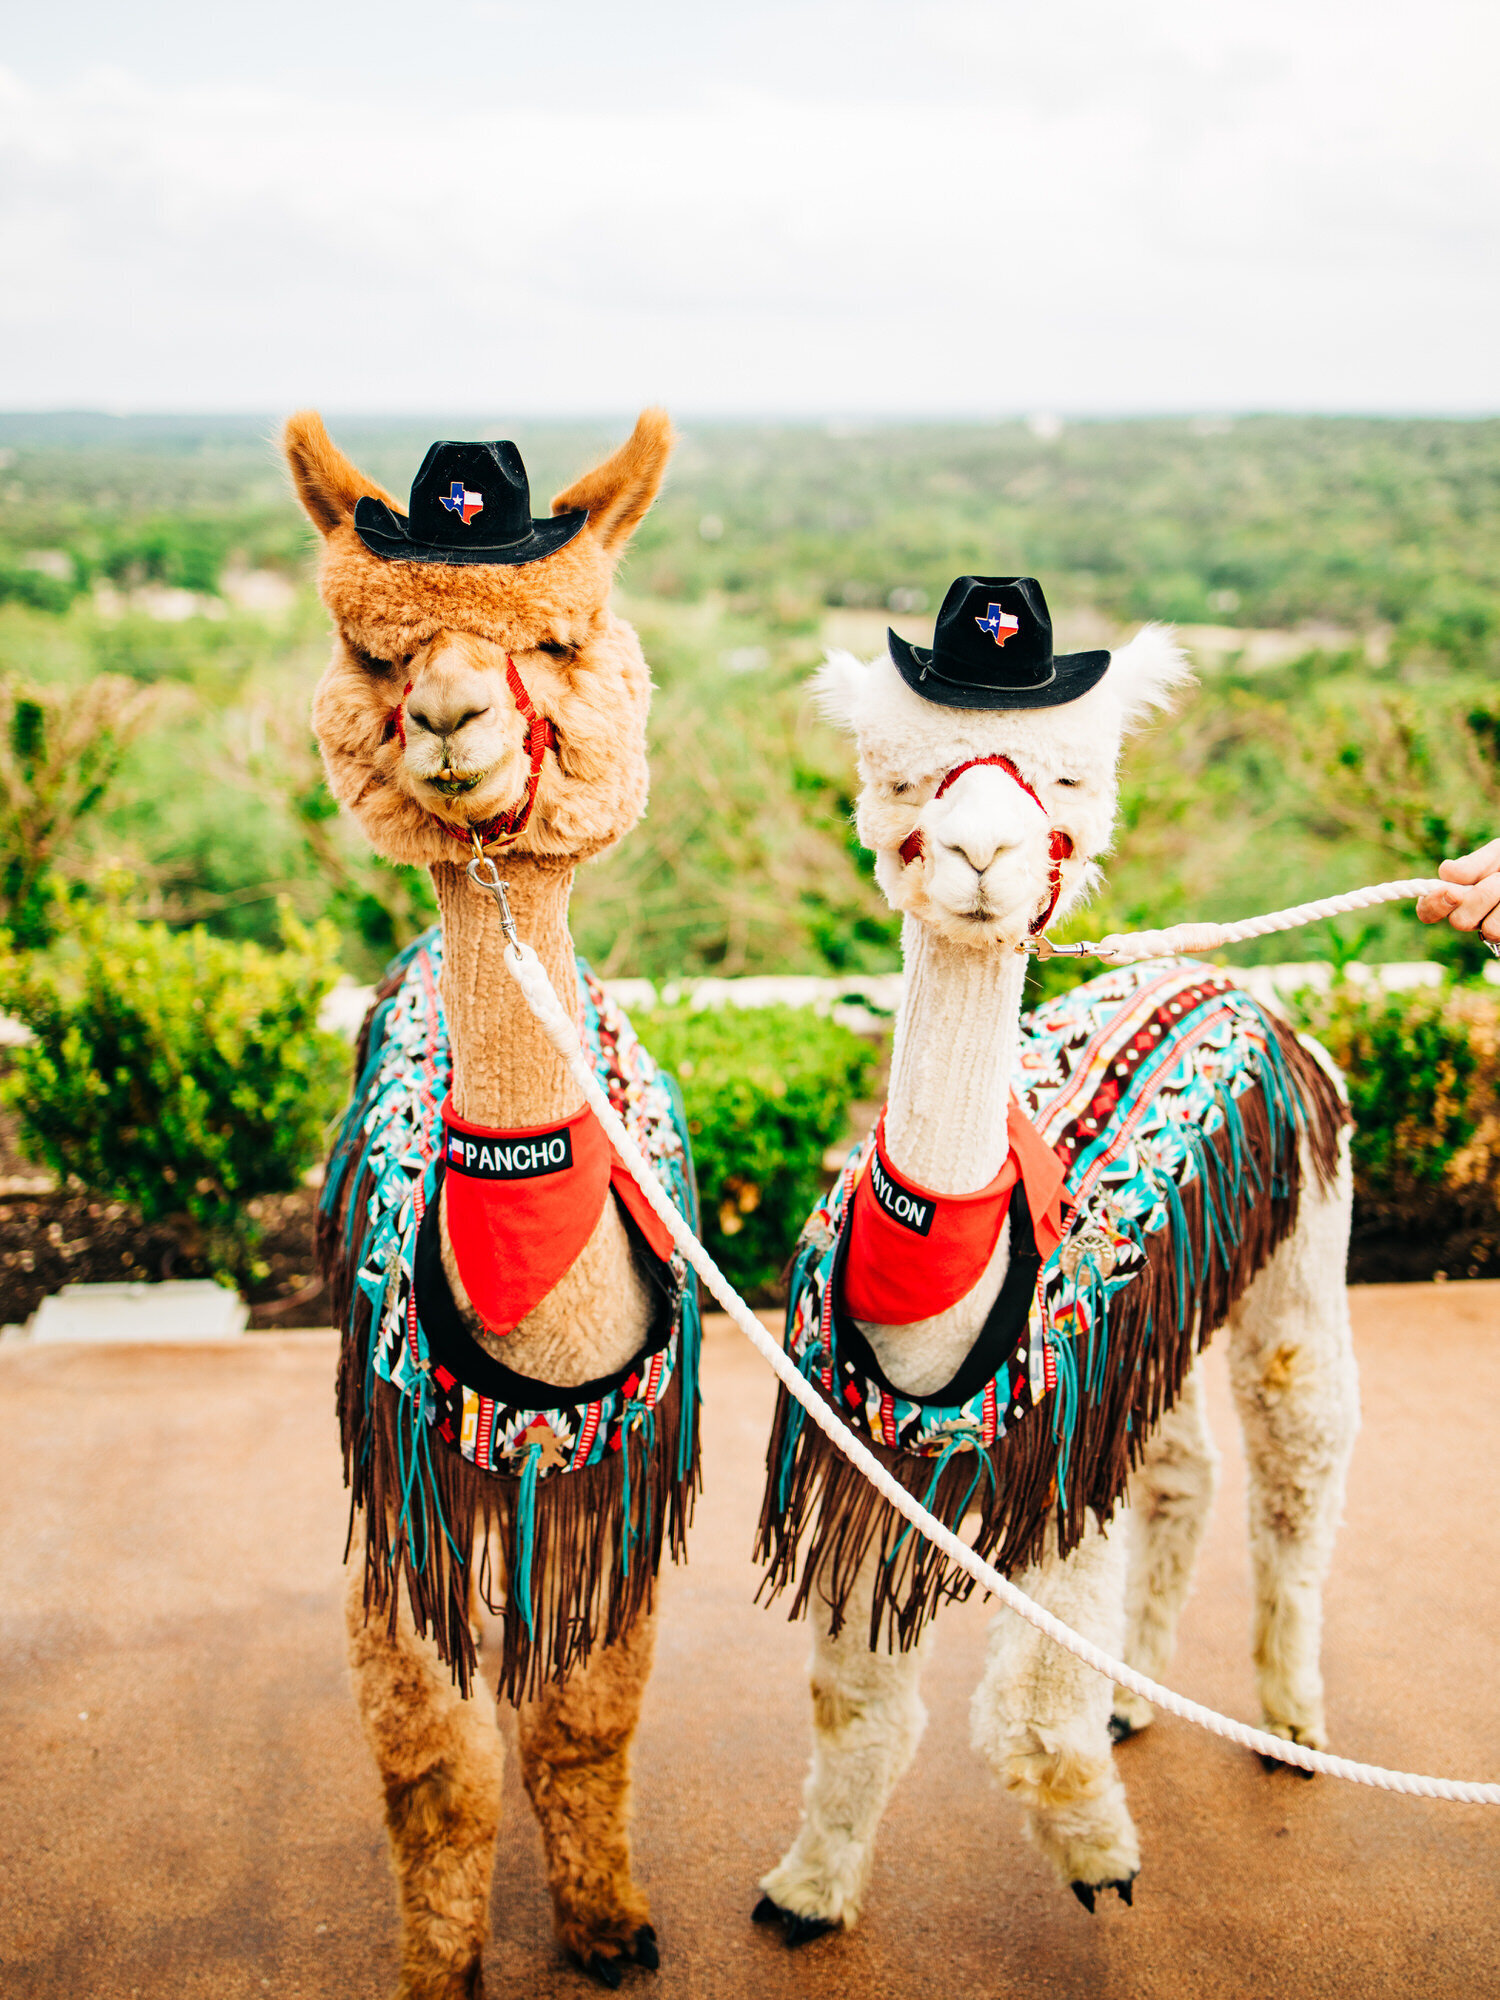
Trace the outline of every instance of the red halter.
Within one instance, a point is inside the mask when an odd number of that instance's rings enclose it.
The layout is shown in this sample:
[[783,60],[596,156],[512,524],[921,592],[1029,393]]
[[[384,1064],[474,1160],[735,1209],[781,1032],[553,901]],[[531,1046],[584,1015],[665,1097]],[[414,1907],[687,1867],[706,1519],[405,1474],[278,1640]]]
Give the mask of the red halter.
[[[527,722],[523,745],[530,764],[525,793],[517,806],[482,824],[461,828],[437,814],[430,815],[439,827],[467,845],[477,836],[483,845],[516,839],[526,827],[534,807],[546,749],[557,748],[557,733],[551,720],[538,714],[510,655],[506,657],[506,679],[517,710]],[[406,743],[404,707],[415,683],[409,681],[398,704],[388,719],[383,740],[398,737],[404,750]]]
[[[1060,898],[1062,863],[1073,856],[1074,848],[1071,836],[1053,827],[1049,832],[1049,896],[1045,905],[1029,925],[1030,936],[1040,935],[1051,920]],[[934,796],[934,801],[941,798],[963,773],[977,766],[995,766],[1004,770],[1046,814],[1046,808],[1035,789],[1008,756],[996,754],[970,759],[948,771],[941,781]],[[924,854],[924,845],[920,829],[914,829],[898,850],[903,865],[910,865]]]

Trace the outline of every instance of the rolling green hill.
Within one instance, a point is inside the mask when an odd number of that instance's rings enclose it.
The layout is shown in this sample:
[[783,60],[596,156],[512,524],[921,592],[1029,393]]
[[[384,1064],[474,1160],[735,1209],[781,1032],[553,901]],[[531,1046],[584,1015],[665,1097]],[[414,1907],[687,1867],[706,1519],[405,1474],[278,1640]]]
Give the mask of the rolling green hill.
[[[579,878],[575,923],[582,948],[613,973],[868,969],[895,963],[895,930],[848,828],[852,766],[846,747],[810,716],[801,685],[828,642],[877,648],[886,618],[922,637],[948,579],[966,569],[1041,576],[1065,644],[1108,643],[1148,616],[1184,625],[1201,669],[1199,690],[1128,754],[1125,818],[1106,902],[1085,926],[1236,915],[1427,865],[1443,850],[1500,828],[1500,421],[1257,418],[1078,423],[1043,436],[1021,423],[963,426],[688,426],[663,497],[639,535],[621,584],[657,677],[651,811],[628,843]],[[424,882],[376,866],[331,813],[305,725],[307,701],[327,644],[309,578],[311,539],[288,495],[265,418],[0,417],[0,671],[14,681],[66,687],[108,670],[163,689],[153,723],[129,750],[112,789],[55,859],[76,880],[123,863],[143,908],[239,934],[267,935],[279,893],[305,914],[331,910],[346,932],[350,970],[365,973],[429,908]],[[341,445],[398,493],[433,435],[502,435],[502,416],[332,423]],[[518,427],[537,506],[624,431],[620,424]],[[1465,948],[1398,913],[1261,951],[1409,957]]]

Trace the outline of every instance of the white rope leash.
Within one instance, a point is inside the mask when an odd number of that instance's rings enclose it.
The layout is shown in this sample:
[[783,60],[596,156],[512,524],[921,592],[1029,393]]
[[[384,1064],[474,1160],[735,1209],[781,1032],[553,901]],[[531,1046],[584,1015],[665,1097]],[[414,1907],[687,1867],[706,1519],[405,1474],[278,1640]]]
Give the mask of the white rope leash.
[[563,1059],[614,1146],[685,1258],[812,1421],[906,1520],[988,1591],[1040,1631],[1096,1671],[1161,1708],[1241,1746],[1300,1768],[1391,1791],[1474,1804],[1500,1805],[1500,1784],[1465,1782],[1397,1772],[1312,1750],[1223,1716],[1152,1681],[1076,1633],[1014,1585],[932,1515],[890,1473],[817,1394],[743,1300],[690,1228],[611,1106],[580,1043],[576,1024],[560,1003],[544,967],[530,945],[510,943],[504,959],[532,1011]]
[[1109,935],[1098,942],[1058,947],[1040,939],[1036,947],[1037,956],[1100,956],[1119,963],[1158,956],[1208,951],[1387,903],[1415,899],[1432,892],[1451,889],[1451,885],[1436,879],[1411,879],[1380,884],[1230,924],[1187,923],[1163,929]]

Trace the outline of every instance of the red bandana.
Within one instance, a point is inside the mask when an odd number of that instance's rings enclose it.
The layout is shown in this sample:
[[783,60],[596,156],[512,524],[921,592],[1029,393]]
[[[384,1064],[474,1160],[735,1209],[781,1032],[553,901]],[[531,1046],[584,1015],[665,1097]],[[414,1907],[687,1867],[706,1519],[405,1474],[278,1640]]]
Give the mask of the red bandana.
[[445,1221],[463,1286],[488,1332],[510,1334],[570,1269],[595,1230],[611,1187],[640,1227],[653,1253],[665,1262],[672,1254],[671,1238],[612,1149],[600,1124],[587,1104],[559,1125],[504,1131],[481,1127],[456,1116],[450,1096],[444,1105]]
[[937,1194],[894,1172],[885,1153],[883,1113],[869,1161],[853,1197],[848,1225],[851,1232],[844,1282],[844,1304],[854,1318],[881,1325],[906,1325],[944,1311],[974,1288],[993,1255],[1015,1183],[1023,1183],[1038,1248],[1044,1260],[1061,1240],[1065,1166],[1012,1098],[1008,1114],[1009,1155],[990,1185],[962,1196]]

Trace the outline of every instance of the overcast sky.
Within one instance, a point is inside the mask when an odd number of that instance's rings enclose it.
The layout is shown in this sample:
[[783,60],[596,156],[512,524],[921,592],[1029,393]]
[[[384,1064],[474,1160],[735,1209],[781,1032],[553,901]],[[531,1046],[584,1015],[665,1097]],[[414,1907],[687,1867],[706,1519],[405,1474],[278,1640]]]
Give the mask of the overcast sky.
[[932,0],[719,0],[261,0],[233,9],[196,0],[56,0],[7,13],[0,68],[0,407],[281,411],[305,401],[344,411],[507,409],[530,414],[617,413],[656,399],[690,414],[961,414],[1275,409],[1485,411],[1500,409],[1500,118],[1495,110],[1500,13],[1493,0],[1254,0]]

